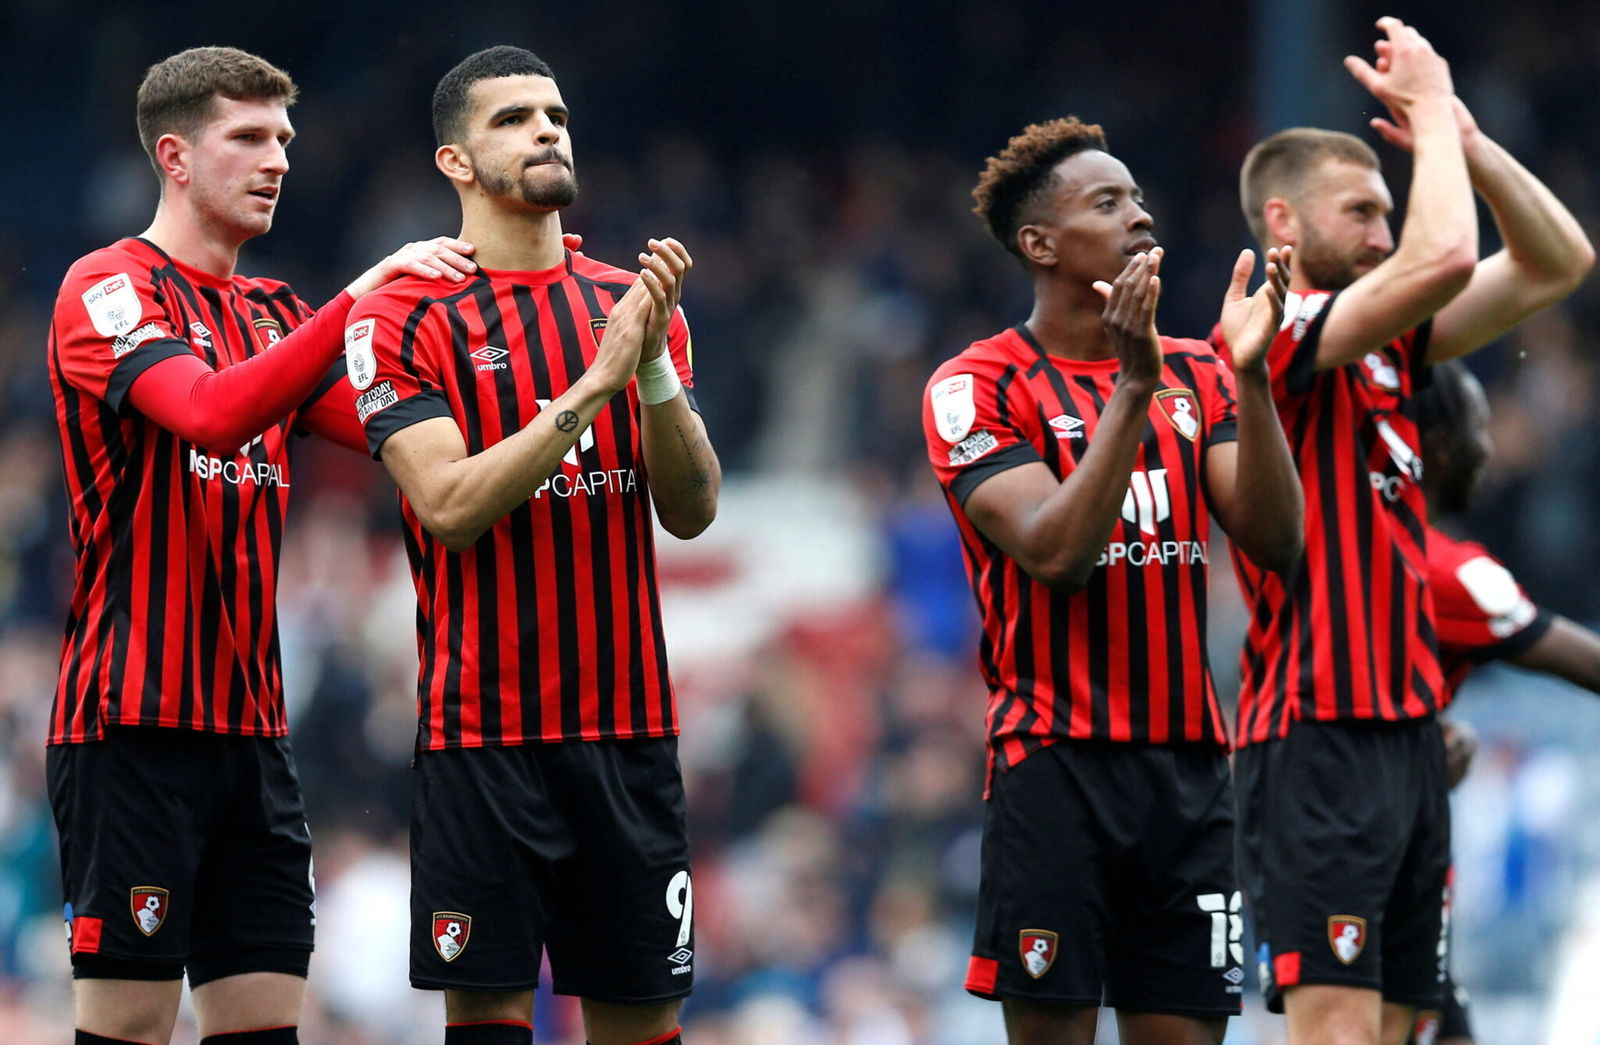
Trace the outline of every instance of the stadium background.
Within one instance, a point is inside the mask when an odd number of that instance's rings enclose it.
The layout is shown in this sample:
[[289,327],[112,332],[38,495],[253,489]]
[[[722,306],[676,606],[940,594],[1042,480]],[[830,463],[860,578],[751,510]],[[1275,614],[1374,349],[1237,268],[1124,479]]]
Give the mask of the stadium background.
[[[1147,193],[1169,256],[1161,329],[1202,336],[1213,320],[1232,254],[1248,240],[1234,197],[1237,165],[1254,137],[1297,122],[1364,132],[1373,104],[1338,68],[1342,53],[1370,54],[1373,17],[1392,12],[1416,23],[1451,61],[1458,89],[1486,129],[1554,187],[1594,236],[1600,212],[1600,6],[1555,1],[1118,3],[606,2],[557,5],[84,3],[10,0],[0,11],[6,161],[0,171],[0,1039],[67,1041],[71,1011],[41,745],[71,564],[43,349],[57,281],[74,257],[148,224],[155,185],[133,130],[133,92],[147,65],[187,45],[234,43],[287,67],[302,85],[291,171],[275,231],[246,249],[242,270],[285,277],[316,302],[403,240],[457,230],[455,198],[432,168],[427,99],[438,76],[467,52],[498,41],[526,45],[552,62],[570,106],[582,197],[565,221],[600,259],[628,259],[647,235],[679,236],[698,261],[684,300],[694,326],[699,399],[728,474],[721,517],[700,541],[663,543],[662,564],[697,859],[698,987],[685,1019],[694,1044],[981,1045],[1001,1040],[998,1010],[960,992],[976,878],[983,694],[974,669],[974,615],[947,514],[921,456],[917,395],[937,361],[1026,314],[1026,281],[967,211],[981,161],[1027,122],[1072,112],[1101,123]],[[302,1038],[308,1045],[438,1041],[439,1001],[404,986],[406,770],[414,699],[412,607],[390,482],[377,464],[308,444],[297,458],[280,608],[295,739],[317,844],[320,937]],[[1600,707],[1570,688],[1492,668],[1472,681],[1457,709],[1485,735],[1476,769],[1457,796],[1457,976],[1475,991],[1483,1043],[1600,1041],[1594,983],[1600,922]],[[1508,561],[1538,601],[1580,620],[1600,623],[1597,386],[1600,278],[1472,361],[1492,390],[1498,451],[1488,491],[1467,528]],[[1221,689],[1232,691],[1239,618],[1231,573],[1216,555],[1214,649]],[[1273,1043],[1282,1029],[1250,996],[1229,1042]],[[540,1004],[540,1041],[581,1042],[570,1004]],[[1403,202],[1407,161],[1384,148],[1392,189]]]

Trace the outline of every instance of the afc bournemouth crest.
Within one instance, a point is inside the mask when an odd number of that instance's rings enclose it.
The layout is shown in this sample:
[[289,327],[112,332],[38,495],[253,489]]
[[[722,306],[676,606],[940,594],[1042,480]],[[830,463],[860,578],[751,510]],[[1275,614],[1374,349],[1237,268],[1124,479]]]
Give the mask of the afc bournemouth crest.
[[130,889],[130,901],[131,913],[136,926],[143,935],[150,936],[160,929],[166,917],[169,904],[169,891],[164,888],[146,886]]
[[590,323],[593,339],[597,349],[601,341],[608,323],[608,317],[590,318]]
[[282,339],[283,332],[279,323],[274,319],[262,317],[253,320],[252,325],[256,333],[257,339],[262,349],[267,349]]
[[1192,441],[1196,440],[1201,428],[1197,401],[1192,391],[1186,388],[1170,388],[1156,391],[1156,404],[1180,435]]
[[466,948],[470,935],[471,917],[457,912],[435,912],[433,916],[433,939],[436,950],[446,962],[452,961]]
[[1436,1045],[1441,1027],[1442,1015],[1439,1011],[1431,1010],[1421,1010],[1416,1013],[1413,1030],[1412,1041],[1415,1045]]
[[1052,931],[1037,929],[1024,929],[1019,932],[1019,946],[1020,956],[1025,969],[1032,978],[1039,979],[1051,968],[1058,952],[1058,934]]
[[1352,964],[1363,951],[1367,938],[1367,923],[1364,918],[1353,916],[1336,916],[1328,918],[1328,936],[1331,948],[1340,962],[1346,965]]

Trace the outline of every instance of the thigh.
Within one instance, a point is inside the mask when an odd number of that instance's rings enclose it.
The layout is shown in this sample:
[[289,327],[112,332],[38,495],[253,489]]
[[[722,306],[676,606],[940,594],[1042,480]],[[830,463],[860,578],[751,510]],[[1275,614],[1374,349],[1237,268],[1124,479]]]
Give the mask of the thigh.
[[1438,1010],[1443,1001],[1448,973],[1448,915],[1450,878],[1450,815],[1444,759],[1444,742],[1435,721],[1419,722],[1402,737],[1402,755],[1413,768],[1416,801],[1409,841],[1388,900],[1382,938],[1383,993],[1386,1000],[1426,1010]]
[[562,902],[556,891],[556,868],[574,852],[571,834],[552,803],[544,770],[552,745],[528,745],[419,752],[413,774],[413,802],[410,843],[412,866],[410,976],[413,987],[474,992],[530,991],[537,985],[540,957],[551,912]]
[[985,998],[1047,1003],[1051,1007],[1098,1007],[1103,995],[1109,915],[1106,874],[1111,844],[1101,822],[1103,796],[1087,763],[1100,760],[1103,746],[1063,742],[1042,749],[994,778],[985,812],[976,930],[965,986],[969,992]]
[[562,807],[578,838],[577,852],[561,875],[561,907],[552,917],[547,941],[554,991],[601,1002],[635,1005],[671,1001],[691,993],[694,958],[694,892],[690,873],[684,795],[675,737],[571,743],[562,745],[559,790]]
[[282,973],[304,975],[306,959],[313,946],[314,905],[311,842],[301,790],[287,738],[226,737],[230,778],[197,875],[196,919],[190,967],[191,986],[245,973]]
[[220,765],[214,742],[220,738],[178,730],[112,729],[103,740],[48,748],[47,771],[51,803],[58,830],[66,912],[75,975],[141,979],[180,979],[188,955],[196,901],[196,874],[207,838],[214,799],[214,776]]
[[1247,748],[1252,761],[1241,779],[1241,858],[1253,911],[1265,992],[1272,1011],[1282,1011],[1282,990],[1299,985],[1322,985],[1381,991],[1384,977],[1383,948],[1386,915],[1398,873],[1410,845],[1417,801],[1416,779],[1395,740],[1402,727],[1367,723],[1297,723],[1289,736]]
[[[1241,902],[1234,866],[1235,808],[1228,763],[1222,750],[1197,746],[1129,747],[1125,773],[1143,775],[1150,800],[1140,823],[1138,841],[1116,875],[1106,1004],[1117,1009],[1190,1018],[1172,1025],[1208,1035],[1210,1023],[1240,1012],[1244,977]],[[1120,790],[1136,791],[1137,781],[1129,779]]]

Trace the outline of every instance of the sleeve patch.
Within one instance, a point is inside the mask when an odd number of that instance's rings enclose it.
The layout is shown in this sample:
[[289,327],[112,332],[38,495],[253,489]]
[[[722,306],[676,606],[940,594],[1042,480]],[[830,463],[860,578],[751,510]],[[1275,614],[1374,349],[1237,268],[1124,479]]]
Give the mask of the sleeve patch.
[[143,343],[157,337],[162,336],[163,331],[159,324],[151,322],[118,337],[111,343],[113,359],[120,359]]
[[400,399],[391,381],[385,380],[356,398],[355,404],[358,421],[364,423],[373,415],[397,403]]
[[1456,576],[1477,606],[1489,619],[1487,623],[1492,634],[1498,638],[1505,638],[1523,629],[1537,617],[1537,609],[1523,593],[1508,569],[1486,556],[1478,556],[1457,567]]
[[127,273],[119,273],[97,283],[82,294],[82,299],[95,330],[104,337],[116,337],[131,331],[143,313],[132,279]]
[[[963,442],[976,419],[973,374],[958,374],[940,381],[930,389],[930,404],[939,434],[948,442],[954,444]],[[958,463],[952,450],[951,458],[952,464]],[[990,445],[984,452],[993,448],[993,436]]]
[[345,328],[344,337],[346,365],[351,385],[358,391],[366,390],[375,379],[377,363],[373,346],[373,336],[376,320],[368,317]]
[[949,454],[949,462],[951,466],[965,465],[980,459],[997,448],[999,444],[997,438],[984,428],[974,433],[950,449]]

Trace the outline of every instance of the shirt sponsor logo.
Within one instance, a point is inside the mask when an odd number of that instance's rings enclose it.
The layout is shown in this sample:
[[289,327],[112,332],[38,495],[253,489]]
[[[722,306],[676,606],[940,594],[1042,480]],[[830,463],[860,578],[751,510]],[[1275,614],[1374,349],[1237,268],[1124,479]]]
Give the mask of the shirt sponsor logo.
[[119,359],[135,349],[144,342],[160,336],[163,332],[157,323],[152,322],[145,324],[137,329],[116,338],[112,343],[112,353],[114,359]]
[[509,354],[508,350],[497,346],[487,345],[469,354],[477,363],[475,369],[479,372],[502,370],[508,369],[508,363],[503,361]]
[[930,403],[937,429],[942,437],[952,444],[961,442],[968,434],[975,420],[974,382],[972,374],[960,374],[944,379],[930,389]]
[[1293,328],[1292,338],[1297,343],[1302,340],[1308,327],[1330,300],[1331,295],[1325,292],[1307,295],[1291,294],[1286,297],[1282,324],[1282,328]]
[[356,391],[366,390],[376,378],[376,360],[373,345],[373,335],[376,319],[368,318],[348,326],[344,333],[345,355],[348,379]]
[[1067,414],[1062,414],[1050,419],[1048,423],[1058,440],[1084,439],[1085,422],[1081,418]]
[[1157,469],[1149,471],[1135,470],[1130,475],[1129,488],[1125,495],[1122,511],[1122,518],[1129,523],[1137,523],[1143,533],[1153,536],[1158,533],[1158,524],[1170,518],[1171,512],[1169,489],[1166,478],[1169,469]]
[[1115,566],[1125,563],[1133,567],[1179,565],[1209,565],[1208,549],[1205,543],[1197,541],[1160,541],[1136,542],[1110,542],[1097,561],[1097,566]]
[[616,468],[608,470],[595,470],[570,474],[561,471],[554,474],[535,490],[533,497],[538,500],[545,494],[565,498],[580,494],[632,493],[637,490],[637,476],[633,469]]
[[104,337],[115,337],[125,333],[134,327],[142,314],[142,308],[131,279],[127,273],[119,273],[96,284],[82,294],[82,299],[95,330]]
[[385,380],[356,398],[355,405],[358,421],[362,423],[375,414],[397,403],[398,395],[390,381]]
[[999,444],[997,438],[987,430],[979,430],[950,449],[949,454],[949,465],[956,466],[968,464],[979,459],[997,448]]
[[[238,486],[251,485],[266,487],[289,487],[286,466],[262,461],[238,460],[224,460],[215,456],[208,456],[196,448],[190,448],[188,470],[205,480],[219,479],[229,484]],[[250,448],[241,448],[241,454]]]

